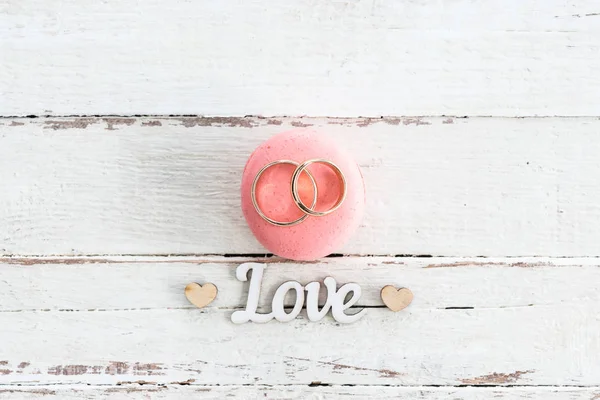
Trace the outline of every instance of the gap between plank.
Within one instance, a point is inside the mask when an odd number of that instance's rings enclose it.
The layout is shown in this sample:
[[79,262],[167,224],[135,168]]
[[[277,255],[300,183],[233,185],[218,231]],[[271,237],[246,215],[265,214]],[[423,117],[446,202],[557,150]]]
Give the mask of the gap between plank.
[[465,388],[479,389],[483,390],[491,388],[505,388],[526,389],[530,388],[543,389],[554,389],[569,388],[595,390],[600,390],[600,386],[570,385],[530,385],[502,384],[495,385],[491,384],[473,385],[438,385],[434,384],[424,385],[377,384],[330,384],[322,382],[312,382],[308,384],[261,384],[257,385],[252,383],[242,384],[196,384],[191,380],[179,382],[173,382],[161,384],[149,381],[142,381],[125,382],[114,384],[100,384],[80,382],[74,382],[64,383],[60,382],[52,383],[43,383],[37,384],[34,382],[24,384],[16,383],[4,384],[0,382],[0,388],[20,387],[19,388],[52,386],[55,387],[76,387],[80,386],[104,388],[117,387],[123,388],[130,387],[158,387],[181,386],[208,387],[206,388],[219,387],[252,387],[259,388],[326,387],[334,388],[339,387],[387,387],[413,389],[421,389],[419,388],[432,389]]
[[525,119],[543,119],[556,118],[567,119],[590,118],[600,118],[600,115],[570,115],[566,116],[560,115],[532,115],[522,116],[500,115],[452,115],[448,114],[430,115],[379,115],[371,116],[367,115],[353,116],[300,115],[214,115],[192,114],[49,114],[37,115],[32,114],[28,115],[0,115],[0,119],[8,119],[27,118],[31,119],[46,118],[102,118],[104,117],[113,118],[204,118],[208,119],[215,118],[237,118],[260,119],[283,118],[314,119],[321,119],[342,120],[368,118],[373,119],[414,118],[454,118],[458,119],[481,118]]
[[[0,313],[9,313],[30,312],[34,313],[41,312],[118,312],[143,311],[172,310],[186,310],[195,311],[206,314],[210,312],[244,310],[246,306],[220,307],[213,307],[209,309],[199,309],[194,306],[184,306],[182,307],[153,307],[131,308],[88,308],[76,309],[70,308],[52,309],[48,308],[32,309],[0,310]],[[441,307],[428,308],[430,310],[487,310],[510,309],[536,307],[542,307],[547,306],[544,304],[527,304],[523,305],[518,305],[491,307],[457,306]],[[364,305],[356,304],[353,308],[360,309],[387,309],[386,305]],[[268,309],[264,307],[258,307],[257,312],[268,312]],[[285,305],[284,310],[289,311],[293,310],[295,306],[289,306]],[[307,310],[305,304],[301,310],[303,311]],[[319,304],[320,308],[323,305]],[[303,318],[296,318],[302,320]]]
[[511,258],[517,259],[524,258],[579,259],[599,259],[600,255],[567,256],[535,255],[495,255],[491,256],[483,255],[462,255],[408,254],[347,254],[333,253],[321,259],[313,261],[298,261],[280,258],[271,253],[163,253],[93,253],[71,254],[31,254],[9,253],[0,253],[0,262],[8,262],[12,260],[45,260],[58,259],[73,260],[79,258],[108,257],[146,257],[150,258],[154,257],[158,258],[179,257],[212,257],[235,258],[260,259],[271,258],[277,259],[278,263],[286,262],[295,263],[317,263],[321,260],[332,258],[443,258],[466,259],[476,258],[485,260],[486,259]]

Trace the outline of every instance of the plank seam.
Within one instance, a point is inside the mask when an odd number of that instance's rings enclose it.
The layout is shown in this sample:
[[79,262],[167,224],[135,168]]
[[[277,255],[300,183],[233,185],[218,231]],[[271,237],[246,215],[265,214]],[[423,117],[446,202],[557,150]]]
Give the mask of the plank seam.
[[417,389],[424,388],[428,389],[469,388],[477,389],[498,388],[506,388],[525,389],[529,388],[544,389],[553,389],[568,388],[600,390],[600,386],[594,385],[590,386],[582,385],[522,385],[508,384],[504,385],[500,384],[496,385],[491,384],[473,385],[438,385],[434,384],[424,385],[379,384],[331,384],[319,382],[314,382],[307,384],[256,384],[252,383],[242,384],[196,384],[190,380],[186,381],[165,383],[157,383],[146,381],[126,382],[114,384],[103,384],[80,382],[73,382],[65,383],[61,382],[47,383],[43,383],[27,382],[26,384],[20,383],[0,383],[1,388],[17,387],[22,388],[37,386],[41,387],[48,386],[55,386],[74,387],[82,385],[88,387],[120,387],[120,388],[145,386],[150,387],[184,386],[205,387],[254,387],[275,388],[298,387],[328,387],[332,388],[341,387],[389,387],[396,388]]
[[[105,308],[73,309],[66,308],[58,309],[28,309],[0,310],[0,313],[17,313],[21,312],[25,313],[29,312],[33,313],[44,312],[117,312],[142,311],[173,310],[188,310],[206,314],[218,311],[225,311],[244,310],[246,306],[241,306],[214,307],[199,310],[196,306],[168,307],[154,307],[132,308]],[[446,310],[450,311],[471,310],[476,310],[480,311],[485,310],[512,309],[536,307],[555,307],[555,305],[549,304],[525,304],[521,305],[514,305],[491,307],[460,306],[438,307],[433,307],[420,310]],[[367,305],[357,304],[353,307],[363,309],[387,309],[386,305]],[[294,306],[285,305],[283,309],[288,311],[293,310]],[[259,307],[257,311],[261,312],[265,312],[264,307]],[[306,312],[306,306],[302,306],[301,310]],[[302,320],[305,318],[296,318]]]
[[[8,262],[21,260],[26,261],[28,260],[41,262],[58,258],[67,260],[72,259],[92,257],[154,257],[158,258],[173,257],[213,257],[259,259],[274,258],[278,262],[303,263],[297,261],[289,260],[280,258],[271,253],[179,253],[96,253],[74,254],[33,254],[11,253],[0,253],[0,262]],[[495,255],[491,256],[477,255],[407,254],[339,254],[335,253],[327,256],[320,260],[325,260],[331,258],[437,258],[470,259],[476,258],[483,260],[489,259],[508,258],[520,259],[523,258],[529,258],[576,259],[599,259],[600,255],[563,256],[547,255]]]
[[412,118],[446,118],[467,119],[471,118],[520,119],[544,119],[559,118],[563,119],[596,118],[600,118],[600,115],[521,115],[517,116],[507,115],[464,115],[442,114],[414,115],[371,115],[349,116],[306,115],[256,115],[250,114],[241,116],[239,115],[215,115],[193,114],[39,114],[24,114],[20,115],[0,115],[0,119],[15,119],[27,118],[31,119],[52,118],[160,118],[204,118],[208,119],[215,118],[235,118],[258,119],[285,118],[345,120],[352,119],[377,119]]

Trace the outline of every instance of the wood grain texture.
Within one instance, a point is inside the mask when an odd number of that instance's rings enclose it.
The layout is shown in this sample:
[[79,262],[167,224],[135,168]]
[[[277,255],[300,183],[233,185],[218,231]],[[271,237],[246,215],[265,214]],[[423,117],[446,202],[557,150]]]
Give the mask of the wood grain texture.
[[[245,305],[244,286],[233,278],[234,265],[243,260],[221,259],[117,259],[92,262],[69,259],[47,262],[43,259],[5,259],[0,267],[0,331],[2,335],[0,366],[0,385],[31,384],[109,384],[142,381],[153,385],[192,381],[198,385],[299,384],[418,385],[518,385],[522,386],[555,385],[599,386],[597,370],[600,360],[598,304],[600,295],[597,285],[600,269],[595,259],[467,259],[373,258],[360,257],[332,259],[317,264],[274,263],[266,268],[263,292],[267,300],[282,281],[292,278],[302,282],[330,274],[341,282],[353,280],[364,286],[360,306],[369,306],[366,316],[352,325],[339,325],[329,317],[318,323],[309,323],[304,314],[290,323],[247,324],[237,325],[230,322],[231,313]],[[386,282],[411,287],[416,297],[411,306],[395,314],[383,306],[378,291]],[[182,292],[187,282],[210,280],[220,288],[216,302],[201,310],[189,305]]]
[[236,325],[230,322],[231,310],[213,309],[176,309],[81,312],[0,312],[3,334],[3,362],[0,384],[26,384],[34,381],[42,384],[69,383],[114,384],[141,380],[160,384],[193,379],[199,384],[309,384],[315,381],[333,384],[384,385],[556,385],[598,386],[597,366],[600,362],[600,346],[597,333],[600,328],[596,304],[462,310],[412,310],[396,313],[380,308],[369,309],[367,314],[356,323],[338,326],[330,317],[320,323],[309,323],[304,316],[289,323],[248,324]]
[[306,0],[293,2],[177,1],[166,7],[164,1],[117,1],[69,0],[58,3],[39,0],[4,0],[0,5],[0,53],[2,57],[0,111],[1,115],[148,114],[369,116],[390,115],[424,115],[567,116],[598,115],[600,84],[595,73],[600,69],[598,4],[596,0],[561,1],[516,0],[475,2],[464,0],[441,4],[435,2],[380,0],[325,2]]
[[[269,309],[275,289],[284,281],[295,280],[303,284],[331,276],[340,284],[351,282],[359,283],[363,290],[358,306],[384,307],[380,294],[380,289],[389,284],[409,287],[416,297],[407,310],[427,311],[450,308],[514,308],[534,306],[545,307],[600,304],[600,290],[594,284],[600,280],[600,259],[579,258],[441,258],[363,257],[328,258],[314,263],[300,263],[274,258],[261,259],[220,257],[88,257],[58,259],[38,258],[0,258],[0,312],[113,311],[164,309],[195,309],[184,296],[184,288],[191,282],[211,282],[219,288],[218,296],[207,308],[230,310],[244,306],[249,284],[236,280],[235,267],[244,262],[261,262],[267,264],[263,279],[263,288],[259,305]],[[288,298],[286,305],[293,305],[293,298]],[[326,298],[322,292],[321,304]]]
[[596,199],[600,191],[599,118],[436,118],[334,119],[306,118],[89,118],[3,119],[0,126],[0,254],[192,254],[265,253],[245,224],[239,205],[240,176],[247,159],[256,146],[275,133],[299,126],[317,130],[344,144],[359,162],[367,185],[367,210],[364,222],[351,242],[338,251],[347,254],[426,254],[450,256],[600,256],[597,238],[600,224],[600,204]]
[[156,400],[189,399],[233,399],[256,400],[262,399],[277,400],[320,400],[324,399],[365,400],[375,399],[386,400],[445,400],[449,399],[472,400],[507,399],[548,400],[596,400],[600,393],[600,387],[586,388],[552,388],[548,387],[526,388],[473,388],[469,387],[443,388],[424,387],[346,386],[310,387],[297,385],[275,386],[201,386],[190,383],[183,385],[163,385],[165,386],[128,384],[110,387],[77,385],[27,386],[0,387],[0,400],[59,399],[93,399]]
[[[432,2],[407,0],[267,1],[62,0],[0,0],[0,399],[157,399],[200,398],[485,400],[489,399],[600,400],[600,295],[599,198],[600,110],[600,6],[596,0],[508,0]],[[239,179],[248,154],[268,136],[292,128],[316,129],[347,145],[361,167],[367,185],[367,215],[355,238],[338,252],[351,255],[301,264],[267,256],[248,230],[239,208]],[[235,266],[247,261],[268,263],[258,310],[268,313],[275,288],[288,279],[305,283],[331,276],[339,283],[358,282],[364,294],[355,309],[366,308],[366,316],[353,325],[339,325],[331,317],[310,324],[304,311],[291,323],[232,325],[231,314],[245,306],[248,285],[234,279]],[[395,314],[384,307],[379,292],[384,285],[410,288],[416,297],[409,307]],[[190,281],[217,285],[218,298],[201,310],[188,303],[183,290]],[[448,257],[397,257],[393,255],[431,255]]]

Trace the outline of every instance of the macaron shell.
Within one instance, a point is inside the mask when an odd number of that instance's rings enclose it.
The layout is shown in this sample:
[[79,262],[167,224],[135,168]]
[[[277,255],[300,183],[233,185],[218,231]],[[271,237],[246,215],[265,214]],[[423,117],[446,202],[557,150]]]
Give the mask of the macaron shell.
[[[261,144],[250,156],[243,173],[241,191],[242,210],[250,228],[260,243],[271,252],[279,256],[295,260],[312,260],[320,258],[339,250],[356,231],[364,214],[365,200],[364,182],[358,166],[351,156],[338,145],[315,131],[304,129],[297,129],[278,134]],[[266,221],[258,214],[253,205],[251,195],[251,189],[255,176],[265,165],[278,160],[291,160],[300,164],[309,159],[325,159],[332,162],[340,168],[346,180],[346,197],[340,207],[332,213],[322,217],[310,216],[301,223],[293,226],[276,226]],[[264,172],[257,186],[257,200],[262,210],[268,217],[282,221],[292,221],[304,215],[294,203],[289,189],[294,165],[280,165],[272,173]],[[324,164],[311,164],[307,169],[313,176],[318,189],[318,199],[316,210],[328,209],[335,203],[341,191],[341,181],[330,167]],[[307,206],[311,205],[313,197],[312,183],[306,174],[302,174],[299,181],[300,197]]]

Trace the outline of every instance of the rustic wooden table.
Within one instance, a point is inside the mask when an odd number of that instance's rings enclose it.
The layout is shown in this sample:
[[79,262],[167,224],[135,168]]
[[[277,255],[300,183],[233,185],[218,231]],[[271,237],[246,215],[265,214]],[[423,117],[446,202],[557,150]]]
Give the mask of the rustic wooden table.
[[[600,201],[600,4],[597,0],[423,1],[410,0],[268,1],[2,0],[0,10],[0,399],[176,399],[180,398],[301,399],[600,399]],[[339,255],[312,263],[298,263],[266,255],[247,227],[240,210],[239,187],[242,169],[250,152],[270,135],[296,127],[312,128],[343,142],[360,164],[367,187],[367,212],[362,227]],[[304,283],[331,275],[339,282],[360,282],[367,315],[354,325],[338,324],[330,317],[312,324],[303,315],[290,323],[232,325],[231,313],[245,305],[247,285],[235,279],[235,266],[247,261],[267,263],[260,307],[268,305],[276,287],[288,279]],[[410,287],[416,298],[408,308],[394,315],[383,306],[378,291],[386,284]],[[201,310],[190,305],[182,293],[187,283],[213,282],[220,288],[216,302]]]

